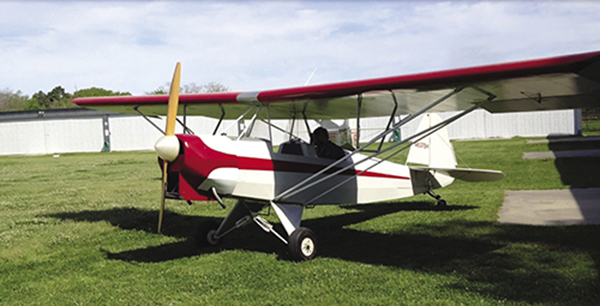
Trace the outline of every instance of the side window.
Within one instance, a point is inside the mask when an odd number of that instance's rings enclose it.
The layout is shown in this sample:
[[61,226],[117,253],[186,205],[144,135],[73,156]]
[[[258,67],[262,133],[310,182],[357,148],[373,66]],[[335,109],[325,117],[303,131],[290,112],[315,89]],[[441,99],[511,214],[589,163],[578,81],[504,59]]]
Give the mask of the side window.
[[318,157],[314,146],[310,144],[300,140],[293,140],[281,144],[279,147],[278,153],[283,154],[311,157]]
[[302,148],[300,143],[285,142],[287,143],[282,143],[280,146],[279,153],[283,154],[300,155],[302,156],[303,154]]

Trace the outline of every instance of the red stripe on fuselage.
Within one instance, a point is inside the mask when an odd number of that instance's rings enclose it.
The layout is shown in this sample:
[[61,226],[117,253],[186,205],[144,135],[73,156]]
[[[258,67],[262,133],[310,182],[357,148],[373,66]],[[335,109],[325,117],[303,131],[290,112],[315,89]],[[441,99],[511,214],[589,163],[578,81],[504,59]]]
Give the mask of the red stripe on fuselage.
[[[265,159],[237,156],[215,150],[207,146],[198,136],[188,135],[177,135],[182,141],[188,145],[185,155],[185,165],[199,176],[206,177],[214,170],[218,168],[231,167],[236,167],[242,170],[269,171],[313,174],[318,172],[329,165],[273,159]],[[350,168],[338,174],[341,175],[357,175],[367,177],[373,177],[408,180],[409,177],[366,171]],[[343,166],[327,170],[324,174],[332,174],[342,169]]]
[[[239,169],[244,170],[272,171],[279,172],[306,173],[312,174],[320,171],[328,165],[315,164],[302,162],[263,159],[244,157],[238,156],[239,165]],[[341,175],[352,175],[359,174],[359,176],[384,178],[399,179],[410,179],[407,177],[381,173],[358,170],[359,169],[350,168],[338,174]],[[334,167],[324,172],[324,174],[332,174],[339,171],[344,167]]]

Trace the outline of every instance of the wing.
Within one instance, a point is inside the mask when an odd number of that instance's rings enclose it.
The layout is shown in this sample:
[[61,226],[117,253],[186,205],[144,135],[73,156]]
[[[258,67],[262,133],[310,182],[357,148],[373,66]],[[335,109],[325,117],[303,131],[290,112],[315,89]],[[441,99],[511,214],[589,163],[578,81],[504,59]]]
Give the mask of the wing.
[[[431,111],[445,111],[462,110],[493,95],[493,101],[481,106],[491,112],[505,112],[600,107],[600,51],[588,53],[510,63],[374,79],[264,91],[197,94],[180,95],[180,113],[191,115],[201,115],[219,118],[224,111],[226,119],[236,118],[251,106],[268,105],[270,119],[287,119],[294,113],[305,113],[309,118],[336,119],[356,117],[357,101],[361,97],[361,117],[388,116],[395,111],[397,115],[411,113],[416,111],[458,88],[464,88]],[[130,96],[81,98],[73,100],[78,106],[135,114],[137,109],[147,115],[165,115],[168,96]],[[259,116],[267,118],[267,112],[261,112]]]

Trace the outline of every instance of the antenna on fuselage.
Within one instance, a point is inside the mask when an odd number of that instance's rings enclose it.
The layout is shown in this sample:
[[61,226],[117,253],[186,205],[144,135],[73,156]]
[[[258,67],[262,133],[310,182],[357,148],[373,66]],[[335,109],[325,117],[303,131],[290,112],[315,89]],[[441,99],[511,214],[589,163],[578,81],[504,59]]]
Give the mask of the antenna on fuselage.
[[[306,81],[304,85],[305,86],[307,86],[316,72],[318,68],[317,66],[312,72]],[[306,115],[304,115],[307,131],[307,132],[309,136],[310,141],[312,144],[312,137],[313,137],[310,129],[307,122],[306,121]],[[306,104],[305,107],[306,109]]]
[[318,68],[318,67],[314,69],[305,83],[304,86],[307,86],[312,78],[316,72]]

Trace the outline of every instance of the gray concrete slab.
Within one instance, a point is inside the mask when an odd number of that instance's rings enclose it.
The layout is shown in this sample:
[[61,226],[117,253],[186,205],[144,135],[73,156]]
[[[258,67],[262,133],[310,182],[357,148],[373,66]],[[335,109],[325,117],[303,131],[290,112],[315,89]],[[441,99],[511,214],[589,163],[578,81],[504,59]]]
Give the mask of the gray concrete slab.
[[591,157],[600,156],[600,149],[598,150],[580,150],[558,151],[554,151],[532,152],[527,152],[523,153],[523,159],[535,159],[558,158],[564,158],[587,157]]
[[499,213],[499,222],[503,224],[546,225],[600,224],[600,188],[583,189],[547,190],[505,191],[504,203]]
[[600,141],[600,136],[594,136],[582,137],[580,136],[578,137],[555,138],[546,139],[542,139],[528,140],[525,142],[528,144],[551,143],[572,142],[581,142],[596,141]]

